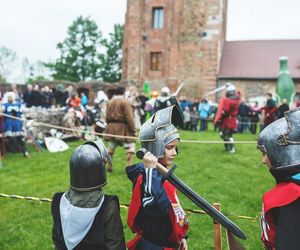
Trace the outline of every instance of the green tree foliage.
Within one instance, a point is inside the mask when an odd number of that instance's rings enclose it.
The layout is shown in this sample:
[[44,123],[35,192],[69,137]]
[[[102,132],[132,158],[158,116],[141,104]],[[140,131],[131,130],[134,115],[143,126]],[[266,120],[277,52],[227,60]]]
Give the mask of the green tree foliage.
[[39,75],[40,76],[31,77],[27,79],[26,84],[34,84],[38,82],[39,81],[47,81],[48,79],[43,76]]
[[95,79],[99,79],[99,75],[98,71],[100,62],[99,57],[99,49],[101,48],[102,36],[95,22],[88,17],[86,18],[79,16],[68,29],[68,37],[62,42],[57,44],[57,49],[60,50],[60,56],[55,63],[44,64],[53,71],[52,75],[55,79],[62,80],[68,80],[76,82],[81,81],[85,81]]
[[121,78],[122,51],[123,33],[124,29],[123,25],[122,25],[116,24],[118,25],[114,25],[114,32],[109,34],[109,39],[105,39],[103,40],[103,44],[106,49],[106,53],[100,55],[101,66],[100,67],[100,71],[103,81],[112,83],[114,82],[118,82]]
[[121,77],[122,46],[123,38],[123,25],[118,24],[114,26],[114,31],[110,33],[108,39],[102,37],[102,33],[98,29],[97,24],[88,17],[86,18],[79,16],[68,29],[68,37],[61,43],[57,43],[57,49],[60,50],[60,57],[53,63],[47,63],[44,65],[52,70],[52,77],[56,80],[68,80],[73,82],[95,80],[100,80],[113,83],[119,81]]

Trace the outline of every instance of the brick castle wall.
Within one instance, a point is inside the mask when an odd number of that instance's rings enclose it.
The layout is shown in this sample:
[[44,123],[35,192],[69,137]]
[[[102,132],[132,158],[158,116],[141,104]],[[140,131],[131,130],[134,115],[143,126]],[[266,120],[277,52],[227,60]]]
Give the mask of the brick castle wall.
[[[167,85],[174,91],[181,82],[185,82],[185,86],[182,90],[181,94],[193,93],[193,97],[200,97],[205,93],[215,88],[218,69],[226,32],[226,20],[227,0],[154,0],[150,1],[140,0],[128,0],[125,26],[123,50],[122,81],[129,84],[135,84],[141,86],[146,81],[150,83],[151,89],[160,90],[161,87]],[[162,29],[152,29],[152,9],[155,7],[164,7],[164,25]],[[163,67],[161,71],[154,71],[150,70],[150,52],[163,52]]]

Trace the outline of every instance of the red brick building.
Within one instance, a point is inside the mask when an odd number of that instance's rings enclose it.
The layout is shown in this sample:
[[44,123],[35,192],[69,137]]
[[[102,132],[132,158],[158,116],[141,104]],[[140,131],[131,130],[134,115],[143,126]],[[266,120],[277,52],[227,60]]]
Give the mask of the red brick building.
[[[149,82],[152,90],[160,90],[162,86],[168,85],[173,92],[181,82],[186,82],[181,94],[186,94],[190,97],[196,97],[200,98],[205,94],[229,81],[236,85],[242,96],[246,101],[256,98],[263,99],[267,92],[275,93],[275,87],[279,70],[279,57],[288,56],[288,66],[296,86],[297,95],[300,96],[300,59],[298,51],[300,50],[300,40],[275,40],[253,41],[226,41],[227,0],[128,0],[125,27],[123,49],[122,82],[129,84],[134,84],[141,86],[145,81]],[[219,92],[208,97],[211,101],[216,101],[224,92]]]
[[152,90],[160,90],[162,86],[168,85],[173,92],[181,82],[186,82],[181,94],[185,94],[189,93],[190,96],[199,97],[215,88],[222,50],[226,35],[226,20],[227,0],[153,0],[149,1],[141,0],[128,0],[125,27],[123,49],[122,82],[129,84],[135,84],[141,87],[145,81],[149,82]]

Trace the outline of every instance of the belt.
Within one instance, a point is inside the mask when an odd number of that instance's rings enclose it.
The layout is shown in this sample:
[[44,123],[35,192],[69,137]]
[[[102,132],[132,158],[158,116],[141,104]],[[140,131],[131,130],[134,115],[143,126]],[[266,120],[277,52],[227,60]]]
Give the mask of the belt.
[[127,124],[125,121],[107,121],[107,123],[120,123]]

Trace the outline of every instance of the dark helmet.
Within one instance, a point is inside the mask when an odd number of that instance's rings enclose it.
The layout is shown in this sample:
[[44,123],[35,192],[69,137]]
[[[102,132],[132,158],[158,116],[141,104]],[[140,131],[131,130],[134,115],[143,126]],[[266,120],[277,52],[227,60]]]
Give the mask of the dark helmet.
[[93,142],[92,141],[84,143],[84,144],[76,148],[73,153],[70,160],[70,185],[73,190],[81,192],[90,191],[99,189],[106,184],[107,180],[106,175],[106,170],[105,166],[107,161],[111,163],[111,159],[104,145],[101,140]]
[[270,170],[276,180],[280,180],[293,175],[300,172],[300,109],[298,109],[285,112],[285,117],[279,119],[275,121],[266,127],[260,134],[258,140],[257,147],[264,153],[266,153],[272,165]]
[[179,139],[179,135],[178,131],[176,127],[178,125],[182,125],[182,117],[180,112],[176,105],[159,110],[143,124],[140,130],[140,135],[139,137],[143,148],[147,149],[149,151],[158,158],[163,158],[165,154],[165,146],[176,139]]

